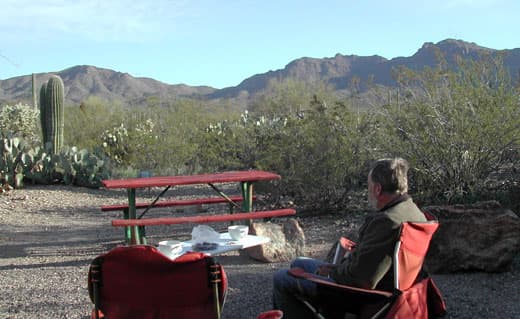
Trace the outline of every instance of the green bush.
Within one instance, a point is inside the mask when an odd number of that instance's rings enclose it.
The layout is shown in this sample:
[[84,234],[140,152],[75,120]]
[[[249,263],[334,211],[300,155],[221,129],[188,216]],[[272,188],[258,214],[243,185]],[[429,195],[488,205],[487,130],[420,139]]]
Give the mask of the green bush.
[[35,144],[41,142],[39,124],[39,110],[35,110],[32,106],[21,104],[17,104],[13,106],[5,105],[0,108],[0,132],[13,135],[18,137],[22,137],[25,141],[31,144]]
[[78,147],[92,150],[97,147],[101,147],[102,143],[100,138],[103,131],[109,130],[123,122],[128,115],[129,111],[124,109],[120,103],[113,103],[109,104],[97,98],[91,97],[77,106],[67,106],[65,112],[64,135],[64,139],[67,145],[74,145]]
[[168,107],[157,106],[139,110],[134,110],[130,113],[126,113],[119,124],[115,122],[112,126],[101,133],[99,143],[103,148],[107,156],[114,160],[121,168],[133,168],[138,171],[142,170],[151,171],[156,175],[161,174],[188,174],[200,171],[196,154],[199,143],[200,132],[198,128],[206,124],[210,116],[198,106],[189,101],[179,101]]
[[129,164],[130,158],[129,160],[132,145],[132,141],[129,139],[129,135],[128,130],[123,123],[118,126],[116,126],[102,132],[101,137],[102,145],[105,155],[111,159],[119,165],[125,165]]
[[367,161],[370,149],[366,141],[369,135],[363,133],[365,126],[357,125],[363,122],[368,124],[368,117],[357,117],[345,104],[337,103],[329,108],[325,108],[319,104],[310,109],[301,117],[294,117],[288,123],[288,128],[283,136],[276,137],[273,141],[279,140],[279,143],[270,143],[265,154],[266,162],[271,164],[270,167],[284,176],[283,185],[286,193],[293,196],[298,203],[313,209],[320,209],[325,210],[345,208],[349,203],[348,192],[364,183],[366,179],[364,165]]
[[399,154],[412,162],[412,174],[416,191],[424,198],[430,201],[452,202],[476,201],[486,190],[491,176],[505,167],[518,167],[518,161],[520,134],[520,103],[518,90],[514,87],[500,60],[484,57],[478,61],[460,64],[458,70],[453,71],[441,66],[419,72],[407,71],[401,74],[400,101],[391,103],[384,108],[381,113],[386,129],[381,139],[381,147],[388,154]]
[[201,143],[199,158],[201,166],[213,170],[248,169],[259,169],[273,171],[283,176],[278,191],[295,199],[300,206],[310,209],[333,210],[344,207],[348,202],[347,192],[363,183],[366,178],[366,172],[362,169],[367,160],[369,152],[366,142],[368,135],[365,131],[369,126],[369,117],[364,114],[357,117],[346,104],[338,102],[329,107],[315,97],[293,114],[285,113],[286,117],[280,117],[273,113],[270,117],[249,114],[246,110],[237,120],[218,122],[207,127]]

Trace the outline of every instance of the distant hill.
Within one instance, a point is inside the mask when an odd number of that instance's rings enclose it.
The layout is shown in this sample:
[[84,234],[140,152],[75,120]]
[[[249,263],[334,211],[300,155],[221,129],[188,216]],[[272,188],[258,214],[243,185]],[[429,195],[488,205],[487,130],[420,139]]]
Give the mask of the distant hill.
[[[140,105],[152,96],[162,101],[170,101],[174,99],[186,97],[206,100],[209,104],[214,100],[231,99],[245,105],[248,99],[265,90],[272,79],[281,80],[291,78],[304,81],[323,81],[330,84],[338,91],[347,89],[355,76],[359,80],[362,91],[369,82],[376,85],[392,86],[396,84],[392,77],[392,70],[400,65],[415,69],[420,69],[426,66],[434,66],[437,62],[437,52],[441,52],[449,63],[454,63],[456,55],[465,58],[475,58],[484,53],[494,54],[503,53],[505,65],[514,77],[518,77],[520,68],[520,48],[500,51],[459,40],[448,39],[435,43],[426,43],[412,56],[389,59],[379,56],[336,55],[330,58],[300,58],[289,63],[285,68],[251,76],[236,86],[222,89],[217,89],[206,86],[170,85],[148,78],[133,77],[128,74],[92,66],[76,66],[57,72],[36,74],[38,92],[42,83],[46,81],[51,74],[57,74],[64,80],[66,100],[70,104],[78,104],[92,95],[108,101],[116,100],[131,105]],[[31,74],[0,81],[0,103],[31,102]]]
[[[156,97],[162,100],[170,100],[187,96],[191,97],[204,96],[214,92],[214,88],[203,86],[171,85],[149,78],[133,77],[127,73],[123,73],[87,65],[70,67],[62,71],[36,74],[37,93],[43,83],[47,81],[51,74],[59,75],[64,80],[66,104],[79,104],[91,95],[107,101],[121,101],[133,105],[139,105],[150,97]],[[20,101],[29,103],[31,99],[31,75],[27,75],[0,81],[0,102],[5,101],[15,102]]]
[[332,58],[302,58],[292,61],[283,69],[255,75],[246,79],[237,86],[218,90],[210,94],[211,97],[230,97],[237,96],[240,92],[247,91],[251,96],[265,89],[270,80],[290,78],[306,81],[322,80],[330,84],[338,90],[347,89],[354,77],[359,78],[362,91],[368,82],[376,85],[395,86],[396,82],[392,79],[392,70],[400,65],[417,70],[429,66],[433,66],[438,63],[437,52],[441,52],[446,58],[449,64],[454,65],[456,56],[475,59],[480,55],[485,53],[492,54],[505,53],[504,63],[513,76],[517,77],[520,69],[520,49],[506,50],[500,51],[479,46],[474,43],[465,42],[460,40],[447,39],[437,43],[425,43],[412,57],[399,57],[389,60],[380,56],[363,56],[351,55],[347,56],[339,54]]

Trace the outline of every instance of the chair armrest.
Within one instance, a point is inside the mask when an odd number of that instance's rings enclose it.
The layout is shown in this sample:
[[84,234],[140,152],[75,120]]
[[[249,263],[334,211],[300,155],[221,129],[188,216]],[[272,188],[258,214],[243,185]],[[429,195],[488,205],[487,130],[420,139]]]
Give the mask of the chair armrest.
[[332,282],[325,280],[314,274],[308,273],[302,269],[296,267],[288,270],[289,274],[297,278],[308,280],[315,283],[319,286],[326,288],[335,290],[339,292],[343,292],[352,293],[357,295],[361,295],[369,297],[382,298],[389,298],[393,296],[393,292],[384,291],[380,290],[366,289],[345,285],[340,284]]

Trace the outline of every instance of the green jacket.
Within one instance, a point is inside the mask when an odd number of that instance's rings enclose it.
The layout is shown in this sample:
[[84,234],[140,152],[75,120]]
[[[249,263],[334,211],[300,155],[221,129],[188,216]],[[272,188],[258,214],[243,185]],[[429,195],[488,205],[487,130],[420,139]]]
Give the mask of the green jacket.
[[359,239],[357,244],[351,254],[340,263],[330,275],[335,282],[342,284],[350,285],[367,289],[376,289],[392,291],[393,287],[393,279],[392,258],[395,246],[399,236],[399,232],[401,223],[409,221],[420,222],[427,221],[424,215],[408,195],[403,195],[377,212],[369,214],[366,218],[364,223],[359,230]]

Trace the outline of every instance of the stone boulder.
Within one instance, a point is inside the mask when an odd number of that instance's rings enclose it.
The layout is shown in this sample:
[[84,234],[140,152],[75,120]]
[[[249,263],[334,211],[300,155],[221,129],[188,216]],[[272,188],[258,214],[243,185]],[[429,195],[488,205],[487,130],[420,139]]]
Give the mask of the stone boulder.
[[251,247],[246,249],[246,253],[253,259],[265,262],[273,262],[290,261],[296,257],[303,255],[305,246],[305,238],[303,230],[295,219],[289,219],[282,224],[266,223],[252,223],[250,227],[250,233],[253,234],[267,237],[271,239],[269,243],[258,246]]
[[439,219],[440,225],[438,231],[434,234],[426,260],[427,269],[433,273],[448,273],[462,271],[504,272],[510,270],[513,259],[520,252],[520,218],[513,212],[503,208],[496,200],[468,205],[436,206],[424,207],[423,210],[432,213]]

